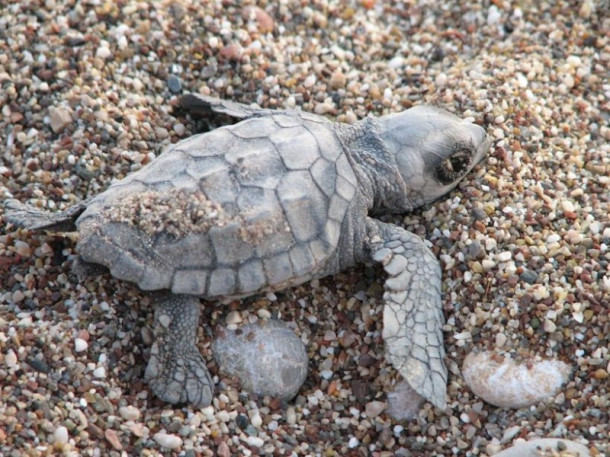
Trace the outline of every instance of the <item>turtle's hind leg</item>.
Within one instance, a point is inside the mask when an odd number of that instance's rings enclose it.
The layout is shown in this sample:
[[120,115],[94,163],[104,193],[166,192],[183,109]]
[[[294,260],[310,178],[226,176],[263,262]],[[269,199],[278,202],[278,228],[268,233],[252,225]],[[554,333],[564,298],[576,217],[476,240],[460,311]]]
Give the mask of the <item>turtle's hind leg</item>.
[[78,217],[86,208],[87,201],[83,201],[72,207],[64,211],[58,212],[50,212],[41,210],[33,206],[24,204],[15,199],[9,199],[4,202],[4,220],[19,227],[35,231],[46,230],[59,232],[76,230],[75,221]]
[[200,306],[199,299],[195,296],[160,293],[155,298],[155,332],[156,340],[152,347],[149,362],[145,372],[145,380],[160,399],[172,404],[181,403],[188,403],[195,407],[205,407],[211,403],[214,388],[212,380],[203,358],[196,346]]

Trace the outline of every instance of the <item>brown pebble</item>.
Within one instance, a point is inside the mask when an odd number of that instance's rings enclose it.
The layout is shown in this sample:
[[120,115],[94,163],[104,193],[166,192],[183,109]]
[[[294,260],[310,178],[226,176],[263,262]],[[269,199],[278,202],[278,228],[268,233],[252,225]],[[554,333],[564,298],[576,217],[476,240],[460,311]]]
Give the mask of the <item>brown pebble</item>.
[[112,446],[115,450],[122,450],[122,446],[115,431],[110,429],[106,429],[104,433],[106,439]]
[[223,440],[218,446],[217,451],[217,455],[220,457],[229,457],[231,456],[231,452],[229,446]]
[[17,111],[13,111],[10,115],[10,119],[11,123],[18,123],[22,120],[24,119],[24,118],[23,114]]
[[243,49],[240,45],[236,43],[231,44],[227,45],[222,48],[219,53],[219,57],[232,61],[236,61],[240,60],[243,54]]
[[93,438],[97,439],[101,439],[104,437],[104,433],[101,428],[94,424],[90,423],[87,429],[89,433]]
[[367,398],[370,394],[370,384],[362,381],[355,380],[351,382],[351,389],[353,394],[358,400],[362,400]]
[[609,376],[608,372],[604,369],[602,368],[600,368],[596,370],[593,375],[594,378],[600,380],[607,379]]
[[274,30],[274,21],[272,17],[264,10],[258,7],[249,6],[242,10],[242,16],[245,19],[254,19],[257,23],[259,32],[264,33],[268,33]]

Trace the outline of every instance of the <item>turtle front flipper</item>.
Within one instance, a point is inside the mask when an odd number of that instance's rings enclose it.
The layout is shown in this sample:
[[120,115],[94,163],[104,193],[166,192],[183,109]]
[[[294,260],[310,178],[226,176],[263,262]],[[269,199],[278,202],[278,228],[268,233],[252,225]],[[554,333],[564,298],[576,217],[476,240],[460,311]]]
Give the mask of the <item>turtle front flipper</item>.
[[444,322],[441,300],[441,273],[438,261],[419,237],[397,226],[385,223],[369,218],[367,221],[369,249],[373,260],[382,264],[388,277],[385,283],[383,325],[383,336],[386,347],[386,357],[402,376],[417,393],[439,408],[444,409],[446,405],[447,370],[443,361],[445,353],[443,345],[442,326]]
[[204,360],[196,345],[200,306],[199,300],[196,296],[171,294],[162,292],[155,296],[155,332],[156,339],[151,349],[150,359],[144,374],[145,380],[160,399],[171,404],[182,403],[187,403],[194,407],[205,407],[211,403],[214,387],[211,377]]
[[194,93],[189,93],[182,96],[180,100],[180,107],[192,115],[205,116],[211,113],[220,114],[239,120],[243,120],[252,117],[268,114],[277,113],[277,111],[254,107],[245,104]]
[[45,230],[59,232],[63,232],[76,231],[75,222],[78,217],[86,208],[88,200],[80,202],[64,211],[58,212],[50,212],[41,210],[33,206],[24,204],[15,199],[7,199],[4,203],[4,219],[8,222],[25,229],[36,231]]

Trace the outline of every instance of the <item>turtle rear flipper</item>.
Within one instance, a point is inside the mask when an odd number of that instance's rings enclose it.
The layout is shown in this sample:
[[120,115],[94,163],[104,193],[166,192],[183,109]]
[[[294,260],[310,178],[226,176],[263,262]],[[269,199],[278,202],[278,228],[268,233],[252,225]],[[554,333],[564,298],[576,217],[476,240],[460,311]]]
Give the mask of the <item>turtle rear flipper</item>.
[[63,231],[67,232],[76,230],[75,222],[78,217],[86,208],[87,201],[81,202],[64,211],[58,212],[50,212],[41,210],[33,206],[24,204],[15,199],[7,199],[4,204],[4,220],[19,227],[35,231],[45,230],[59,232]]
[[216,98],[200,94],[188,93],[181,97],[180,102],[181,108],[192,115],[203,116],[211,114],[221,114],[237,120],[243,120],[252,117],[260,116],[268,114],[277,113],[277,110],[272,110],[254,107],[244,104]]

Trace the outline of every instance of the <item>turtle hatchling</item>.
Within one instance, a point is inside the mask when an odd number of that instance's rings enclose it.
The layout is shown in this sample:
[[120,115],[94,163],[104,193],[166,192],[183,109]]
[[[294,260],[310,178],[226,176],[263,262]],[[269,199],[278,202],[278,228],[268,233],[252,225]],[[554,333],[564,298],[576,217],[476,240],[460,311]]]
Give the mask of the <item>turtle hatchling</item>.
[[332,122],[324,117],[300,111],[264,109],[189,93],[179,101],[186,112],[228,115],[239,122],[174,143],[148,165],[110,186],[106,191],[63,212],[46,212],[11,199],[5,202],[5,220],[30,230],[78,231],[76,271],[92,271],[91,264],[106,267],[114,277],[137,284],[143,291],[166,291],[154,293],[155,339],[144,377],[156,395],[166,402],[206,406],[212,401],[214,384],[196,345],[201,300],[236,298],[282,289],[336,273],[360,262],[378,262],[385,271],[383,333],[387,359],[417,393],[439,408],[445,408],[447,375],[442,337],[441,272],[438,261],[420,237],[399,226],[378,220],[377,215],[408,212],[449,192],[487,153],[491,144],[483,128],[432,106],[416,106],[400,113],[365,119],[351,125]]

